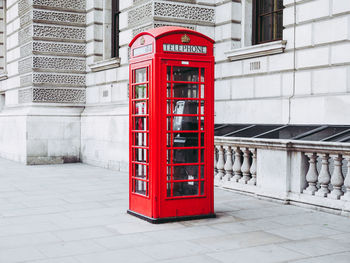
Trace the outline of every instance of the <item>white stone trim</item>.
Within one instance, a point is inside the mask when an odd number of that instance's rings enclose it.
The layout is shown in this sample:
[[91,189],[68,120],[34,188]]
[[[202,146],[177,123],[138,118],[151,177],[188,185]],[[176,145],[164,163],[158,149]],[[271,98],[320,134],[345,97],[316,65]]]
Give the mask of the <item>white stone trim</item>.
[[90,65],[89,66],[92,72],[96,72],[109,69],[116,68],[120,66],[120,58],[113,58],[111,59],[100,61]]
[[283,53],[286,46],[287,41],[285,40],[278,40],[280,41],[275,41],[257,45],[236,49],[235,49],[225,52],[226,57],[231,61],[235,61],[245,59],[263,56],[276,54],[281,53]]

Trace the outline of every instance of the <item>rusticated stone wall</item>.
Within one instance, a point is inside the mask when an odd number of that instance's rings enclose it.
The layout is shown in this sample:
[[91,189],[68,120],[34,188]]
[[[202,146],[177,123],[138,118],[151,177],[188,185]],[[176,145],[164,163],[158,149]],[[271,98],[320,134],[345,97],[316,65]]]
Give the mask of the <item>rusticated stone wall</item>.
[[86,69],[86,61],[85,57],[86,49],[86,2],[83,0],[19,0],[18,11],[20,23],[19,40],[21,57],[18,63],[18,68],[20,87],[18,94],[18,103],[58,103],[84,105],[85,101]]

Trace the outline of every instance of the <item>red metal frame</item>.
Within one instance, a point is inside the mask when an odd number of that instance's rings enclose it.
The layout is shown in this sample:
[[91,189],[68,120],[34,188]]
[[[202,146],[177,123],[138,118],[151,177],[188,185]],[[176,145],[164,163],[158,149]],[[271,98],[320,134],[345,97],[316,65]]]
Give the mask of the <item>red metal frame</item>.
[[[130,134],[129,138],[130,150],[130,167],[129,212],[152,221],[193,217],[214,216],[213,192],[214,99],[214,71],[213,40],[195,31],[178,27],[162,27],[141,33],[134,38],[130,44],[130,107],[129,111],[130,121]],[[206,47],[206,54],[191,53],[169,52],[163,50],[163,44],[188,45]],[[179,71],[198,70],[198,79],[184,80],[174,80],[173,68]],[[174,131],[174,119],[178,122],[186,118],[191,119],[194,129]],[[197,111],[193,113],[174,114],[175,102],[177,107],[184,105],[191,105]],[[136,84],[135,70],[147,68],[147,80]],[[175,162],[174,155],[185,154],[194,158],[194,162]],[[175,135],[178,138],[191,138],[194,144],[182,146],[175,145]],[[138,98],[136,92],[138,85],[146,86],[147,98]],[[174,178],[174,170],[178,171],[175,176],[179,177],[179,171],[185,171],[189,178]],[[147,174],[140,178],[140,170],[136,170],[137,166],[145,166]],[[181,183],[193,191],[188,194],[182,192]],[[144,192],[138,190],[136,183],[143,184],[147,187]],[[190,85],[194,90],[178,89],[179,85]],[[175,95],[175,89],[177,93],[187,91],[190,97]],[[145,143],[140,144],[139,138],[144,139],[148,136]],[[170,69],[170,80],[167,74],[169,69]],[[184,36],[190,39],[188,44],[188,39],[183,40]],[[146,111],[139,112],[140,107]],[[149,126],[142,125],[143,122]]]

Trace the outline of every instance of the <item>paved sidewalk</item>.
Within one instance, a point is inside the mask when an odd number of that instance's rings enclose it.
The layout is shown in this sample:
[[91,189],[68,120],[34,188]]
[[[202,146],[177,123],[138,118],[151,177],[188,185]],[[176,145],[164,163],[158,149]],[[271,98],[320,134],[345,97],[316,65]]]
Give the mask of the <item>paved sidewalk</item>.
[[0,159],[0,263],[18,262],[45,263],[96,263],[161,262],[166,263],[252,262],[256,263],[273,262],[316,263],[350,263],[350,218],[343,217],[292,206],[282,205],[219,189],[215,189],[215,208],[218,218],[156,225],[151,224],[126,214],[128,203],[128,183],[126,174],[82,164],[73,164],[42,166],[27,166]]

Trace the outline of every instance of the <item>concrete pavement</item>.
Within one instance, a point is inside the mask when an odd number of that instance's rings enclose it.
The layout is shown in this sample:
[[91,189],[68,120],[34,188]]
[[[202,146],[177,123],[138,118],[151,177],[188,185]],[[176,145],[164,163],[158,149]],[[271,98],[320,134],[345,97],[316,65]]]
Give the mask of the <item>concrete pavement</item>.
[[42,166],[28,166],[0,159],[0,263],[20,262],[41,263],[104,263],[135,262],[190,263],[228,262],[233,263],[257,262],[330,263],[350,263],[350,218],[343,217],[298,207],[260,200],[253,197],[219,189],[215,189],[215,208],[218,218],[154,225],[143,221],[127,214],[128,200],[128,185],[127,174],[81,164],[73,164]]

